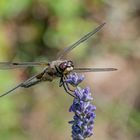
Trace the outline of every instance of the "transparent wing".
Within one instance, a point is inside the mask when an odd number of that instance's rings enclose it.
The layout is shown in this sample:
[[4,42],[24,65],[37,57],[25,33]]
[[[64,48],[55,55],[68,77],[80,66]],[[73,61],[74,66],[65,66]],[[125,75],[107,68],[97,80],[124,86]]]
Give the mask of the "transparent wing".
[[37,66],[48,66],[48,63],[42,62],[0,62],[0,69],[10,69],[19,68],[23,68]]
[[74,70],[72,71],[80,73],[85,72],[103,72],[116,71],[118,69],[114,68],[74,68]]
[[59,54],[58,59],[60,59],[68,53],[77,46],[85,41],[92,36],[102,28],[106,23],[103,23],[96,28],[90,32],[85,35],[77,41],[68,47],[66,48]]
[[39,75],[41,74],[37,74],[35,75],[23,82],[16,86],[10,90],[0,95],[0,97],[2,97],[8,95],[8,94],[13,92],[15,90],[21,87],[32,80],[38,77],[38,75]]
[[18,88],[21,87],[22,83],[20,84],[8,91],[0,95],[0,97],[6,96],[7,95]]

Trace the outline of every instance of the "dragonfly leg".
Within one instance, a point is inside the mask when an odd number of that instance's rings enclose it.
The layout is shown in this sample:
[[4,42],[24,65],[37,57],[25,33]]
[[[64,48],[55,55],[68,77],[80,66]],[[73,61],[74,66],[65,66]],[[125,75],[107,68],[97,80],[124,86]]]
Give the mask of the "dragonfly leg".
[[[68,90],[72,92],[73,92],[75,91],[70,88],[70,84],[66,82],[65,83],[66,85]],[[67,76],[63,78],[65,79],[64,80],[68,77]]]
[[[66,84],[69,91],[73,92],[75,91],[71,89],[69,85],[73,85],[71,86],[76,87],[74,85],[67,83]],[[66,77],[63,78],[66,79],[68,78],[66,74]]]
[[64,83],[62,76],[59,83],[59,87],[61,87],[63,85],[63,81]]
[[64,90],[71,96],[75,98],[75,97],[69,90],[65,84],[63,84]]
[[67,89],[72,92],[73,92],[75,91],[70,88],[68,83],[66,83]]
[[64,83],[64,78],[63,76],[60,80],[59,86],[61,86],[59,87],[63,86],[64,90],[71,96],[75,98],[75,97],[68,88],[68,86],[67,86],[65,81]]

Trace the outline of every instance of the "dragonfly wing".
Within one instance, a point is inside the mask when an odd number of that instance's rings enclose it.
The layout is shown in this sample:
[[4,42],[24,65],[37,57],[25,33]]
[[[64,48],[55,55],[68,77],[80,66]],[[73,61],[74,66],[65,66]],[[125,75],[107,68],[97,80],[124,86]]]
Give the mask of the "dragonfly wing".
[[59,54],[58,59],[60,59],[68,53],[77,46],[85,41],[92,36],[102,28],[106,23],[103,23],[96,28],[90,32],[85,35],[77,41],[68,47],[66,48]]
[[10,90],[6,92],[1,95],[0,96],[1,97],[5,96],[18,88],[21,87],[22,83],[18,85]]
[[[37,78],[40,74],[40,73],[33,76],[25,81],[16,86],[10,90],[6,92],[5,93],[0,95],[0,97],[6,96],[7,95],[20,87],[24,87],[25,84],[26,86],[26,84],[34,79],[38,79]],[[45,71],[41,72],[44,73],[44,72]]]
[[0,69],[10,69],[19,68],[23,68],[37,66],[48,66],[48,63],[44,62],[0,62]]
[[118,69],[114,68],[74,68],[74,70],[72,71],[80,73],[85,72],[103,72],[116,71]]

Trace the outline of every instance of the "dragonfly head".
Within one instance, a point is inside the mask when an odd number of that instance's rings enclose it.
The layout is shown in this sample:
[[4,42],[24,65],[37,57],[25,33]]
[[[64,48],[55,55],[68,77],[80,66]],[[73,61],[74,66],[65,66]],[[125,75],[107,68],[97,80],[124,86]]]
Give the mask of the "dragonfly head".
[[72,61],[66,61],[62,62],[59,66],[59,68],[63,74],[67,74],[71,72],[73,70],[74,66]]

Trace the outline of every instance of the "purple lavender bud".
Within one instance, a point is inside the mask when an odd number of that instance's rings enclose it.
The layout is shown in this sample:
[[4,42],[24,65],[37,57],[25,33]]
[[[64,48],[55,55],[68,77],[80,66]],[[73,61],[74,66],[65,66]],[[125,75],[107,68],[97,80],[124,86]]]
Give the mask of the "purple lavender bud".
[[74,86],[76,86],[80,83],[85,79],[84,75],[80,76],[76,74],[78,73],[73,73],[69,75],[68,76],[68,77],[65,82],[66,82]]
[[74,116],[72,121],[69,121],[69,122],[72,126],[72,136],[73,140],[82,140],[86,139],[86,138],[91,136],[94,133],[92,133],[94,121],[95,115],[96,117],[94,110],[95,112],[96,108],[95,106],[91,104],[91,102],[93,99],[91,95],[90,89],[91,88],[87,87],[83,89],[78,86],[84,79],[84,77],[83,75],[81,76],[75,73],[73,73],[69,75],[65,82],[68,84],[70,84],[75,87],[76,87],[74,91],[73,90],[73,95],[75,95],[75,97],[71,106],[70,107],[69,111],[74,113]]

